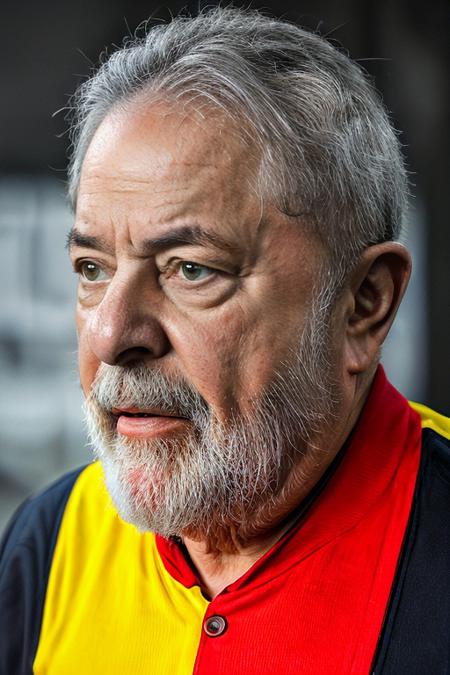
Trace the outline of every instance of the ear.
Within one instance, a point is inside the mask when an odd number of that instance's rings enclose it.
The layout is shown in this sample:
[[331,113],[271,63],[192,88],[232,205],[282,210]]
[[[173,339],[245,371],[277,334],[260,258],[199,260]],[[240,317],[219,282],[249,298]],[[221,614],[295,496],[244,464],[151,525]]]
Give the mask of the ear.
[[374,363],[391,326],[406,289],[411,274],[411,256],[403,245],[393,242],[387,242],[367,248],[362,254],[359,261],[350,278],[346,322],[346,368],[351,375],[364,372]]

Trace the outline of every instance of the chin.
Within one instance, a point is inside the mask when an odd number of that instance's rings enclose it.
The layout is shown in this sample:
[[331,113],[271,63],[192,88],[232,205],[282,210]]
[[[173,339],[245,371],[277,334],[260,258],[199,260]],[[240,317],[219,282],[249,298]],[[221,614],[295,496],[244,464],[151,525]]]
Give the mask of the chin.
[[117,463],[104,457],[100,460],[102,464],[106,486],[115,507],[122,519],[138,528],[142,532],[155,530],[151,515],[158,509],[158,503],[155,491],[150,489],[148,478],[148,472],[145,467],[138,467],[126,470]]

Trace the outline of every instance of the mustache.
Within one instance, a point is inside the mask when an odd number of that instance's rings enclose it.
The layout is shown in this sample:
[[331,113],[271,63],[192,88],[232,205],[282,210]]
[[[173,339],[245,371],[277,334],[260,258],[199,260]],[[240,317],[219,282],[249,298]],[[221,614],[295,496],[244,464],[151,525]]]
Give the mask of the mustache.
[[211,416],[211,411],[205,399],[188,383],[183,379],[171,380],[158,369],[154,369],[141,365],[133,367],[111,366],[102,363],[98,371],[87,399],[87,404],[92,403],[107,413],[112,413],[113,408],[125,408],[129,407],[144,408],[156,408],[169,414],[190,419],[194,421],[199,419],[203,421]]

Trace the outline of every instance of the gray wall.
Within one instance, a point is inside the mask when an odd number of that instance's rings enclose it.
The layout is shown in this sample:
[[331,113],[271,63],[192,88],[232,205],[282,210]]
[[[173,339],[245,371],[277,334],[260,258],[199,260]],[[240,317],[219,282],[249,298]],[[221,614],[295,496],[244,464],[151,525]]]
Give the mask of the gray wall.
[[0,178],[0,287],[3,291],[0,308],[0,528],[16,503],[27,494],[36,490],[70,467],[89,461],[81,420],[81,393],[78,381],[76,359],[76,339],[73,322],[75,282],[64,247],[65,237],[71,223],[71,216],[66,207],[62,183],[52,178],[18,177]]

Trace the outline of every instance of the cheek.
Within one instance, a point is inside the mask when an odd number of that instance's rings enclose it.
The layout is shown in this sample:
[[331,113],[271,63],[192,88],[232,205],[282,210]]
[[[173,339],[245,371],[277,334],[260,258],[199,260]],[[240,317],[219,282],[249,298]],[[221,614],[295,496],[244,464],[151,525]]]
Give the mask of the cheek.
[[272,381],[275,372],[282,361],[288,358],[296,345],[299,332],[298,320],[291,327],[287,316],[276,316],[274,312],[247,312],[240,304],[234,303],[227,308],[207,317],[199,315],[195,321],[188,319],[171,327],[169,335],[181,373],[197,390],[220,417],[225,417],[235,408],[245,413]]
[[78,339],[78,356],[80,381],[84,394],[88,395],[100,364],[99,360],[95,356],[89,346],[86,328],[86,317],[83,310],[78,309],[76,315],[76,323]]
[[236,387],[238,380],[240,364],[240,344],[243,333],[242,320],[238,311],[227,312],[219,312],[214,316],[205,317],[198,316],[195,321],[188,319],[184,322],[178,322],[170,327],[168,333],[181,374],[188,380],[215,411],[220,416],[230,411],[236,399]]
[[242,352],[240,361],[239,384],[239,391],[240,407],[244,412],[249,410],[252,403],[261,397],[273,381],[275,374],[280,368],[282,363],[292,360],[292,354],[296,351],[298,330],[288,331],[286,324],[277,328],[277,321],[262,323],[251,334],[247,336],[242,346]]

